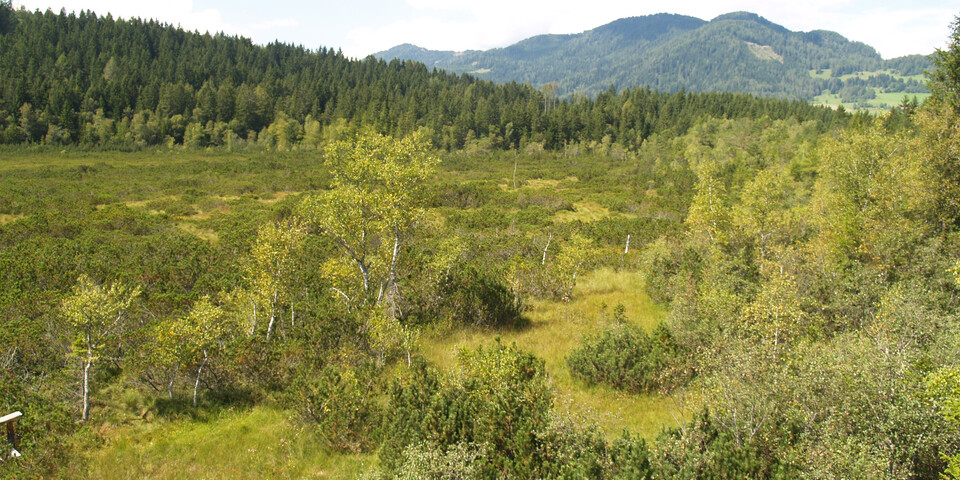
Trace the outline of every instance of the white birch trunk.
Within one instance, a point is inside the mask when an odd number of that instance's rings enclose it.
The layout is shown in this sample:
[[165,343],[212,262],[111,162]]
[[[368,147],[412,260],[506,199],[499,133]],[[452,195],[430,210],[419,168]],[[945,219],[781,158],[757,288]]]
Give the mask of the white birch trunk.
[[203,351],[204,357],[198,369],[194,387],[193,394],[192,403],[193,407],[197,407],[197,398],[200,379],[202,371],[204,367],[207,362],[208,358],[205,348]]
[[93,363],[92,340],[89,331],[86,335],[87,349],[87,357],[85,362],[83,371],[82,402],[82,421],[86,423],[89,419],[90,404],[89,399],[89,394],[90,390],[89,385],[89,372]]
[[271,337],[272,330],[275,323],[276,317],[276,308],[278,293],[274,293],[274,295],[271,304],[271,315],[270,320],[268,326],[266,337],[266,341],[269,342]]
[[544,249],[542,257],[542,261],[541,265],[545,265],[547,254],[548,249],[552,240],[552,232],[548,237],[548,241]]

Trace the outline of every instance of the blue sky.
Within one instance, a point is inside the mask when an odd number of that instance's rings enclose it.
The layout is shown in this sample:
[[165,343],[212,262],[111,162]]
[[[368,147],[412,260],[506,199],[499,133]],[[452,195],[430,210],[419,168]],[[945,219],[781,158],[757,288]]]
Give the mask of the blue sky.
[[862,41],[876,48],[885,59],[912,53],[928,54],[945,45],[950,23],[960,10],[956,0],[919,0],[911,2],[888,0],[811,0],[784,2],[767,0],[631,0],[562,0],[540,1],[508,0],[315,0],[311,1],[293,0],[170,0],[152,1],[130,0],[13,0],[13,4],[29,9],[78,11],[88,9],[101,14],[111,13],[116,17],[154,18],[189,29],[243,35],[263,44],[278,40],[285,43],[300,44],[312,49],[320,47],[340,48],[349,56],[358,58],[403,43],[411,43],[431,49],[462,50],[501,47],[539,33],[576,33],[625,17],[665,12],[689,15],[708,20],[718,15],[734,11],[751,11],[795,31],[822,29],[837,31],[851,40]]

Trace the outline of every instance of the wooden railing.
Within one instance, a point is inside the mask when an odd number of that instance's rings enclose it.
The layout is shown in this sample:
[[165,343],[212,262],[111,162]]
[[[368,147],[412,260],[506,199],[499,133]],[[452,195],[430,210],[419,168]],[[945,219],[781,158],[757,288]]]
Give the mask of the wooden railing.
[[[6,436],[11,449],[9,456],[12,457],[18,457],[21,455],[17,450],[17,441],[15,425],[17,419],[21,418],[23,413],[17,411],[10,414],[0,417],[0,426],[6,425]],[[6,455],[0,456],[1,461]]]

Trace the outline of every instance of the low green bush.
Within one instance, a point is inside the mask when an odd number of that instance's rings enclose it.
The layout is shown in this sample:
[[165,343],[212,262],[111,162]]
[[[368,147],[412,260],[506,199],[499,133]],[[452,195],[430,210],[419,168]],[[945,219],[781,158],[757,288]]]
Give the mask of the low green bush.
[[622,321],[622,307],[618,306],[617,321],[597,335],[585,337],[580,347],[572,352],[567,358],[567,364],[574,377],[592,384],[604,384],[632,393],[651,392],[661,388],[670,386],[671,382],[665,375],[678,360],[678,348],[668,328],[661,322],[650,335],[640,328]]
[[474,268],[452,271],[441,284],[439,305],[440,317],[449,319],[452,323],[486,327],[520,326],[524,321],[522,315],[523,305],[520,299],[497,279]]
[[380,414],[371,383],[374,376],[368,372],[356,371],[352,368],[332,364],[326,366],[314,377],[301,376],[293,383],[303,417],[316,424],[318,433],[330,449],[337,451],[357,453],[371,450],[374,445],[375,426],[379,423]]
[[461,351],[457,369],[453,375],[445,376],[428,367],[422,360],[415,362],[409,373],[394,382],[387,410],[391,414],[385,418],[379,464],[389,476],[397,472],[405,461],[404,449],[427,442],[446,452],[457,444],[483,446],[485,453],[479,462],[480,478],[503,476],[514,478],[531,478],[538,458],[533,454],[537,448],[537,433],[547,425],[551,396],[542,360],[513,346],[505,346],[498,343],[488,348]]

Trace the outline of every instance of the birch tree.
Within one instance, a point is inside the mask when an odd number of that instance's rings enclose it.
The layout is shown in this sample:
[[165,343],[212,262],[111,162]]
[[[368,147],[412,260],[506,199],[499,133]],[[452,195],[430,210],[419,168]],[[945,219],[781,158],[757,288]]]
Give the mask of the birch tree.
[[388,305],[392,315],[398,315],[398,288],[399,270],[404,247],[410,240],[413,228],[424,213],[423,192],[426,181],[432,176],[439,161],[431,152],[426,137],[419,132],[400,140],[374,133],[362,134],[350,140],[334,142],[325,149],[325,162],[332,176],[329,190],[305,199],[301,205],[304,216],[315,223],[321,234],[333,241],[343,255],[331,259],[324,265],[324,274],[334,284],[333,291],[352,305]]
[[197,366],[192,397],[192,406],[197,407],[197,397],[202,374],[209,361],[213,349],[217,348],[222,342],[224,338],[231,330],[224,320],[223,311],[217,306],[212,303],[209,297],[203,297],[195,304],[187,315],[181,318],[182,330],[186,335],[185,342],[186,346],[187,360]]
[[235,323],[227,320],[223,309],[213,303],[209,296],[204,296],[196,302],[188,313],[157,325],[155,358],[173,366],[173,375],[167,388],[172,400],[174,381],[181,368],[195,368],[192,403],[196,407],[201,377],[212,356],[236,330]]
[[568,241],[564,243],[556,259],[556,268],[555,272],[558,289],[561,298],[568,300],[572,297],[578,276],[586,263],[589,263],[594,254],[594,246],[592,240],[574,232],[570,237]]
[[100,358],[108,340],[120,334],[122,330],[124,317],[131,304],[141,291],[139,286],[132,288],[115,282],[108,287],[96,284],[88,275],[81,275],[73,289],[72,294],[61,301],[60,313],[75,331],[76,335],[73,342],[72,355],[77,356],[82,364],[82,421],[89,421],[90,403],[90,377],[92,368]]
[[290,301],[291,316],[293,312],[293,299],[288,287],[289,279],[294,273],[297,255],[305,239],[306,232],[302,221],[294,217],[279,223],[271,222],[261,226],[247,262],[244,266],[247,282],[254,292],[253,298],[256,303],[253,310],[253,322],[252,331],[256,331],[258,310],[257,305],[269,316],[265,340],[270,340],[281,310],[281,302]]
[[698,171],[698,182],[696,186],[696,193],[691,204],[685,221],[693,237],[699,239],[708,245],[713,246],[725,244],[729,220],[729,210],[726,200],[726,187],[708,167],[701,167]]

